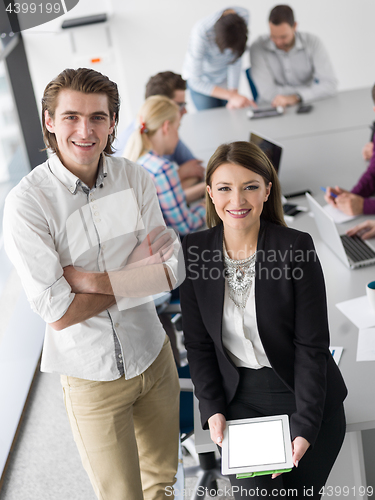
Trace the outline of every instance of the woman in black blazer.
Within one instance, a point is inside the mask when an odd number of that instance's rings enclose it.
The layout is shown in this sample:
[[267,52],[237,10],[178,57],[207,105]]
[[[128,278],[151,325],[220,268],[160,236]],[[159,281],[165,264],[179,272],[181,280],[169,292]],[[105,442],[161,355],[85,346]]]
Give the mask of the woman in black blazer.
[[290,420],[294,467],[291,473],[237,480],[231,476],[231,484],[247,489],[247,496],[275,496],[276,490],[285,498],[285,488],[297,489],[299,498],[318,498],[340,449],[345,435],[345,420],[343,405],[347,392],[342,376],[329,351],[329,336],[324,278],[310,235],[286,227],[283,217],[280,189],[277,175],[265,154],[255,145],[244,141],[220,146],[209,161],[206,178],[207,190],[207,223],[210,229],[185,236],[183,243],[186,267],[186,279],[180,288],[183,327],[191,374],[200,407],[202,426],[210,429],[212,440],[221,446],[226,420],[288,413]]

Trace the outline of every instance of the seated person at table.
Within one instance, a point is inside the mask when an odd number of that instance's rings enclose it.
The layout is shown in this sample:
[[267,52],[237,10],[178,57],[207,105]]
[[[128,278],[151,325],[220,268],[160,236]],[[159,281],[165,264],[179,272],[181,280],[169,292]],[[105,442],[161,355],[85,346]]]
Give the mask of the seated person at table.
[[[344,213],[348,215],[375,214],[375,199],[370,197],[375,196],[375,152],[374,150],[368,167],[355,186],[350,192],[343,189],[337,186],[335,188],[331,187],[327,187],[325,197],[326,202],[339,209]],[[375,84],[372,89],[372,96],[375,104]]]
[[203,203],[189,208],[188,203],[201,199],[205,192],[205,184],[202,182],[193,186],[183,189],[179,178],[176,164],[166,159],[164,155],[173,154],[179,140],[178,131],[180,120],[180,114],[178,106],[171,100],[164,96],[151,96],[143,103],[138,116],[138,126],[130,138],[125,153],[125,157],[142,165],[150,174],[154,182],[162,212],[167,225],[175,229],[179,234],[184,235],[202,226],[205,222],[205,209]]
[[314,493],[311,498],[318,499],[342,444],[345,434],[345,417],[342,403],[347,393],[341,374],[329,351],[329,333],[325,287],[323,273],[310,235],[287,227],[284,221],[281,200],[281,189],[275,170],[266,155],[254,144],[246,141],[220,145],[208,162],[206,178],[207,186],[207,224],[210,229],[185,236],[183,243],[187,279],[180,286],[183,328],[191,375],[200,409],[202,426],[210,429],[211,439],[221,447],[227,420],[285,414],[289,414],[294,466],[292,472],[241,479],[229,475],[232,485],[238,487],[235,499],[262,496],[282,498],[286,488],[295,488],[297,497],[302,499],[307,488]]
[[[178,105],[181,117],[187,113],[185,100],[186,82],[180,75],[170,71],[165,71],[152,76],[149,80],[146,86],[145,99],[153,95],[163,95],[171,99]],[[205,170],[200,160],[196,159],[188,147],[184,144],[182,140],[179,141],[173,155],[165,155],[169,161],[174,162],[179,166],[178,173],[183,187],[187,187],[203,180],[205,174]],[[136,127],[136,120],[133,120],[127,128],[121,135],[118,141],[115,145],[117,152],[114,156],[122,156],[123,152],[130,137]]]
[[193,28],[190,38],[187,52],[184,63],[183,76],[187,81],[193,102],[198,110],[227,106],[229,108],[240,108],[254,105],[253,101],[238,93],[238,88],[241,70],[241,57],[245,50],[246,46],[248,30],[249,12],[241,7],[223,9],[198,21]]
[[278,5],[271,10],[269,18],[270,35],[264,35],[258,38],[250,47],[251,66],[251,74],[259,95],[258,100],[270,102],[274,106],[284,106],[293,105],[303,101],[311,101],[336,95],[337,89],[337,80],[328,53],[319,38],[311,34],[297,31],[293,11],[288,5]]

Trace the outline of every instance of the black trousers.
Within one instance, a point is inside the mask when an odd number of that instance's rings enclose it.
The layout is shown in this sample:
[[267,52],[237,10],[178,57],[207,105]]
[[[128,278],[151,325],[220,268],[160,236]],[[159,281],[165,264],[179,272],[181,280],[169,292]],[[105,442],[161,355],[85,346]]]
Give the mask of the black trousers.
[[[237,480],[235,475],[229,477],[231,482],[236,500],[251,497],[286,498],[321,499],[320,490],[324,486],[344,440],[346,424],[343,404],[329,420],[323,421],[316,441],[313,447],[309,448],[299,463],[298,468],[294,467],[291,472],[283,474],[274,479],[269,475]],[[258,370],[240,368],[240,383],[234,399],[228,407],[227,420],[284,414],[290,415],[297,410],[294,395],[279,378],[272,369],[266,367]]]

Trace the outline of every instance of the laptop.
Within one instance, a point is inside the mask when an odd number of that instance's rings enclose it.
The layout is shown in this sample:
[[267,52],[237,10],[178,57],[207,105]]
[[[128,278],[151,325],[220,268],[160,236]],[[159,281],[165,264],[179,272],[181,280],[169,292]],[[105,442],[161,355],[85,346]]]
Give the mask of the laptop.
[[279,172],[280,166],[283,147],[279,144],[274,142],[267,138],[261,136],[255,133],[251,132],[249,142],[256,144],[268,157],[279,176]]
[[[251,132],[249,142],[256,144],[267,156],[276,170],[278,176],[279,176],[280,166],[283,148],[282,145],[272,141],[270,139],[263,137],[258,134]],[[284,214],[292,217],[303,211],[303,208],[295,204],[287,203],[287,199],[283,197],[283,206]]]
[[349,268],[354,269],[375,264],[375,252],[369,244],[357,236],[351,237],[344,235],[339,235],[335,222],[333,220],[322,207],[310,194],[306,193],[310,208],[313,214],[321,237],[323,241]]

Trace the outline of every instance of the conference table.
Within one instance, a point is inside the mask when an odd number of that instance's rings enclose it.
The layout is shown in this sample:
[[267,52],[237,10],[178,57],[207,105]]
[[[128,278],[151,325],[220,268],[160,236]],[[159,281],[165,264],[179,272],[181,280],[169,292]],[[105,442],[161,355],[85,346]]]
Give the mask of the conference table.
[[[287,194],[310,190],[319,203],[325,204],[321,186],[337,185],[350,190],[367,166],[361,155],[362,146],[370,139],[370,125],[374,119],[371,90],[367,88],[340,92],[336,97],[316,102],[310,114],[296,114],[296,107],[287,108],[283,116],[250,120],[246,109],[232,110],[221,108],[185,115],[179,132],[182,140],[187,143],[197,157],[206,162],[220,143],[242,140],[248,141],[252,131],[279,143],[283,146],[279,175],[283,194]],[[359,485],[366,485],[365,466],[368,473],[375,462],[375,451],[366,450],[363,456],[362,432],[375,428],[375,361],[356,362],[358,328],[343,315],[335,305],[340,302],[365,295],[365,284],[375,279],[375,266],[351,270],[324,244],[319,235],[314,219],[307,211],[288,220],[288,225],[311,234],[313,238],[326,280],[329,320],[331,336],[331,345],[344,347],[339,365],[349,391],[345,404],[348,431],[343,450],[331,475],[329,485],[350,483],[353,489],[347,498],[368,498],[359,492]],[[362,216],[354,221],[337,226],[340,234],[367,217]],[[306,196],[300,196],[289,201],[308,207]],[[198,448],[201,442],[208,446],[209,440],[202,434],[198,441]],[[375,430],[366,434],[366,440],[375,438]],[[369,473],[366,481],[373,486],[373,479]],[[201,453],[205,448],[199,447]]]

